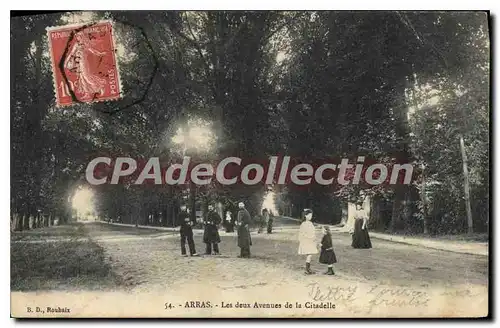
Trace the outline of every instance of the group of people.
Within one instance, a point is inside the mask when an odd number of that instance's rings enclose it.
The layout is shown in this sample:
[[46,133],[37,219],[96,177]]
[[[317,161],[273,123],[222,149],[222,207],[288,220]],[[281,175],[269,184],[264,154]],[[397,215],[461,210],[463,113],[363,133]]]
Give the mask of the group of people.
[[[232,222],[229,214],[226,218],[230,217],[225,223],[227,232],[233,232],[235,223],[237,227],[238,245],[240,248],[240,257],[245,258],[250,257],[250,247],[252,244],[249,226],[251,222],[251,217],[243,202],[238,203],[239,209],[236,222]],[[214,205],[209,205],[204,226],[203,242],[206,244],[205,255],[220,255],[220,250],[218,245],[221,241],[218,228],[222,221],[220,216],[214,209]],[[180,215],[181,223],[180,231],[181,239],[181,254],[187,257],[186,246],[187,242],[189,250],[191,256],[198,256],[193,237],[193,225],[195,224],[190,218],[186,207],[182,206]]]
[[[332,237],[329,226],[323,226],[323,236],[320,242],[317,244],[316,233],[316,229],[312,221],[313,211],[305,208],[304,213],[305,220],[301,224],[299,230],[299,243],[298,254],[306,256],[305,274],[311,274],[315,273],[311,270],[311,264],[312,256],[318,253],[318,246],[320,250],[319,262],[327,265],[326,275],[334,275],[333,264],[337,263],[337,257],[333,248]],[[206,244],[205,255],[220,255],[220,250],[218,245],[221,241],[218,228],[222,221],[220,216],[214,209],[214,205],[209,205],[204,226],[203,242]],[[236,221],[237,231],[237,243],[240,250],[240,258],[249,258],[251,254],[250,249],[252,242],[249,226],[251,222],[251,217],[243,202],[240,202]],[[186,248],[186,242],[187,242],[191,256],[198,256],[195,247],[192,228],[194,224],[190,219],[186,207],[182,207],[180,216],[182,224],[180,229],[181,241],[181,254],[187,257]],[[355,222],[352,233],[352,247],[366,249],[372,247],[367,228],[367,219],[355,219]],[[272,217],[267,209],[264,209],[261,222],[259,226],[259,233],[263,231],[263,226],[262,222],[265,222],[268,228],[268,233],[272,233]]]
[[[309,209],[305,209],[304,212],[305,221],[301,223],[299,230],[299,245],[298,254],[306,256],[305,273],[311,274],[315,273],[311,270],[311,264],[312,256],[318,253],[318,245],[320,249],[319,263],[327,265],[327,270],[325,274],[330,275],[334,275],[333,264],[337,263],[337,257],[333,248],[331,232],[329,226],[323,226],[323,236],[319,244],[316,243],[316,230],[314,225],[312,222],[312,216],[313,212]],[[371,240],[370,239],[367,228],[367,222],[366,218],[356,218],[353,231],[351,231],[352,237],[352,242],[351,246],[354,248],[365,249],[372,248]]]

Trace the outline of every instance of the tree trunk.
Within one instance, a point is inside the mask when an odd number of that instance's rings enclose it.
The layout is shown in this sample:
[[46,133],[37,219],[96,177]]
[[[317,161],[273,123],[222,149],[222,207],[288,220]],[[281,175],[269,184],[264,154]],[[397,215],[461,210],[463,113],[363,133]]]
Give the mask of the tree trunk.
[[138,224],[136,225],[148,225],[148,217],[144,215],[142,210],[135,207],[134,208],[133,213],[133,217],[136,217],[137,219]]
[[421,196],[422,206],[423,224],[424,234],[429,234],[429,228],[428,230],[429,225],[427,213],[427,207],[426,186],[425,173],[423,169],[422,172],[422,177]]
[[17,213],[15,213],[11,212],[10,231],[12,232],[16,230],[17,224]]
[[21,231],[25,230],[26,226],[25,221],[25,214],[23,211],[20,216],[19,229],[19,231]]
[[159,211],[160,219],[160,226],[164,227],[167,226],[167,211],[168,205],[162,205],[162,207],[160,207],[160,213]]
[[381,230],[383,231],[385,227],[385,223],[381,215],[381,199],[379,196],[375,196],[371,199],[371,203],[370,218],[369,217],[370,224],[370,228],[374,230]]
[[396,187],[393,203],[392,218],[391,217],[390,230],[391,232],[395,232],[404,229],[404,219],[403,221],[404,214],[404,210],[405,190],[404,186],[398,185]]
[[154,221],[155,226],[160,226],[160,224],[161,220],[160,215],[158,210],[155,210],[154,213]]
[[139,211],[138,211],[136,206],[133,206],[130,213],[129,212],[130,219],[131,217],[130,222],[135,222],[135,227],[138,227],[138,225],[142,224],[140,215]]
[[23,215],[23,230],[30,230],[30,217],[29,212],[25,212]]
[[189,201],[190,215],[190,219],[194,222],[196,222],[196,192],[194,183],[191,181],[190,180],[189,187]]
[[166,206],[164,209],[164,226],[171,226],[173,223],[173,200],[169,199],[166,204]]
[[347,224],[348,218],[348,202],[341,200],[342,216],[341,221],[341,225],[344,226]]
[[172,221],[172,226],[174,227],[180,224],[178,217],[180,209],[180,202],[177,198],[172,201],[171,211]]
[[172,209],[174,205],[174,191],[173,186],[167,186],[167,196],[163,210],[164,214],[164,226],[171,226],[173,223],[173,213]]
[[22,231],[23,229],[23,218],[24,214],[22,213],[17,213],[17,217],[15,230],[18,231]]
[[469,180],[467,162],[467,157],[465,149],[463,137],[461,135],[460,137],[460,146],[462,157],[463,164],[464,184],[464,192],[466,208],[467,218],[468,233],[470,234],[473,233],[473,224],[470,197]]
[[223,221],[224,219],[224,213],[223,206],[222,202],[218,201],[217,204],[217,212],[222,219]]
[[205,221],[207,219],[208,209],[208,197],[204,196],[203,198],[202,196],[202,202],[201,206],[202,216],[203,221]]

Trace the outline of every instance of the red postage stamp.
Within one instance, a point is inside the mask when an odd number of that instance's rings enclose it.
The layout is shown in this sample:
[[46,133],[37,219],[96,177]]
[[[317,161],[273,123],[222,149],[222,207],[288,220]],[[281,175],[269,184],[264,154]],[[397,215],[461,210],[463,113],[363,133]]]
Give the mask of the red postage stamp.
[[113,34],[113,26],[111,21],[101,21],[96,23],[53,27],[47,28],[49,43],[49,50],[51,54],[55,93],[57,106],[63,106],[78,103],[85,103],[114,100],[120,99],[122,91],[116,54],[116,49]]

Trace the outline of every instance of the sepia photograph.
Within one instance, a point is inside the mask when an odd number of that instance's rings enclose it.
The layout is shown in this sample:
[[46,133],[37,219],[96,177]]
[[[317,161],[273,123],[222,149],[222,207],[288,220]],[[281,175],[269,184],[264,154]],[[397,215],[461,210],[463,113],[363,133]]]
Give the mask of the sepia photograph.
[[491,19],[489,11],[286,10],[108,11],[10,12],[10,316],[17,319],[76,318],[376,318],[488,318],[491,314],[490,286],[491,144]]

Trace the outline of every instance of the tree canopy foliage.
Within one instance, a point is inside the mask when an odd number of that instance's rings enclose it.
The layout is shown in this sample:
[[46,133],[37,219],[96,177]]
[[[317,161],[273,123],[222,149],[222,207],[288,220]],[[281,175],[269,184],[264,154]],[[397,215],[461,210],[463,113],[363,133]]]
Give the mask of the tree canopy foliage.
[[[373,195],[374,225],[377,229],[423,231],[424,223],[435,233],[461,232],[466,229],[462,163],[459,140],[464,138],[470,176],[474,223],[478,230],[486,230],[489,211],[489,28],[487,14],[483,12],[278,12],[274,11],[256,12],[102,12],[24,16],[11,18],[12,66],[11,74],[12,194],[12,216],[18,218],[17,229],[29,228],[29,219],[41,212],[64,221],[71,217],[70,200],[78,185],[84,184],[85,167],[92,157],[109,154],[146,158],[159,155],[166,163],[177,161],[180,155],[170,141],[177,128],[193,116],[210,121],[217,136],[216,148],[208,153],[192,153],[198,160],[212,161],[232,155],[254,162],[278,154],[289,155],[303,162],[315,163],[325,157],[352,158],[362,155],[384,162],[395,161],[409,162],[423,168],[423,177],[413,185],[370,189],[365,194]],[[122,100],[106,103],[80,104],[56,109],[45,27],[105,18],[114,21],[121,78],[125,92]],[[125,184],[95,187],[97,212],[101,217],[118,218],[125,222],[176,225],[175,217],[184,196],[180,187],[172,186],[138,186]],[[344,201],[360,200],[359,188],[349,186],[336,191],[313,185],[304,189],[282,188],[279,192],[280,202],[293,204],[291,215],[298,216],[303,207],[313,208],[319,221],[339,223]],[[246,199],[253,214],[259,212],[266,186],[224,186],[197,187],[197,195],[206,200],[223,202],[228,209],[241,199]]]

